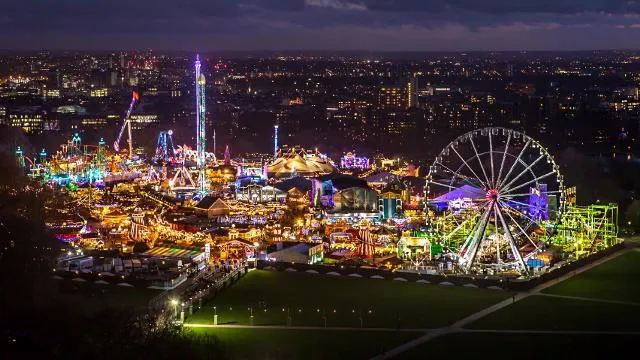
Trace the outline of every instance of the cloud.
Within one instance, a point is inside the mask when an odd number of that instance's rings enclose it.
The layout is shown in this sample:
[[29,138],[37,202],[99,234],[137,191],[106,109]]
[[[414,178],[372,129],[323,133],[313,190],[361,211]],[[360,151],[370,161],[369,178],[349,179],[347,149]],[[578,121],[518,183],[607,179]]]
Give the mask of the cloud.
[[[25,0],[0,0],[0,49],[14,46],[57,47],[117,46],[122,47],[138,46],[147,42],[172,47],[200,47],[203,42],[219,47],[265,48],[270,47],[289,48],[408,48],[428,49],[432,47],[453,46],[466,47],[538,44],[541,38],[545,38],[551,48],[564,40],[572,44],[599,44],[600,38],[609,39],[612,45],[623,41],[634,47],[638,46],[633,36],[640,16],[639,2],[623,0],[182,0]],[[568,39],[569,34],[580,39]],[[480,43],[469,42],[469,37]],[[433,39],[433,44],[422,39]],[[620,33],[628,34],[617,39]]]
[[345,1],[339,0],[306,0],[304,1],[307,6],[325,8],[330,8],[344,10],[350,10],[365,11],[369,9],[362,3],[358,2]]

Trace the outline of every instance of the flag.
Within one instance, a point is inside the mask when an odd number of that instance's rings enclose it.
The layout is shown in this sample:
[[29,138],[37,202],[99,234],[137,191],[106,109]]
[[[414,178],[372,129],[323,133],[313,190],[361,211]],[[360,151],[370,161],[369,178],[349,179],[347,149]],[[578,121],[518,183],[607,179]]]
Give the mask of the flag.
[[135,91],[133,91],[132,97],[133,95],[133,100],[138,101],[139,99],[139,94]]

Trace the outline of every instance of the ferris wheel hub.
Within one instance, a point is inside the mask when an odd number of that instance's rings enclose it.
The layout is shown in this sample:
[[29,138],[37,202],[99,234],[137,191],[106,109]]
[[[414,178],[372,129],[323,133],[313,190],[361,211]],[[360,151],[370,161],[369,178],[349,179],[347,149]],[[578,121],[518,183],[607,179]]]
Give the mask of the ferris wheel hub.
[[486,193],[486,199],[489,200],[497,201],[500,197],[500,195],[497,189],[489,189]]

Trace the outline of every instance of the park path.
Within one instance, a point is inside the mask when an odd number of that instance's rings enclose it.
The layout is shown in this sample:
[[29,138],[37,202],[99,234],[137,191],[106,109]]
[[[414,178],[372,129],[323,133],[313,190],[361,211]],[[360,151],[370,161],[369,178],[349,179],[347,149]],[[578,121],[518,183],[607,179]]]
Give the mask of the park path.
[[235,325],[227,324],[221,325],[188,323],[184,323],[182,327],[191,328],[211,328],[234,329],[232,328],[241,329],[254,329],[277,330],[309,330],[352,331],[380,331],[395,332],[399,331],[404,332],[429,332],[441,330],[441,328],[414,328],[416,329],[409,328],[405,329],[393,328],[378,328],[356,327],[330,327],[308,326],[296,326],[274,325]]
[[622,301],[618,300],[614,300],[595,298],[572,296],[554,294],[544,293],[538,293],[532,295],[559,298],[574,300],[586,301],[606,303],[615,304],[627,305],[636,306],[640,306],[640,303],[636,302]]
[[576,275],[589,270],[630,251],[629,249],[624,249],[608,255],[589,264],[540,285],[528,291],[514,294],[513,297],[504,300],[468,316],[454,323],[448,328],[442,328],[429,332],[424,335],[390,350],[382,354],[375,356],[370,360],[377,360],[390,359],[414,347],[444,335],[456,332],[469,331],[461,328],[467,325],[494,312],[504,308],[509,305],[533,295],[538,295],[544,290]]
[[640,335],[640,331],[592,331],[570,330],[519,330],[497,329],[461,329],[457,332],[466,333],[485,333],[508,334],[547,334],[570,335],[631,335],[636,336]]

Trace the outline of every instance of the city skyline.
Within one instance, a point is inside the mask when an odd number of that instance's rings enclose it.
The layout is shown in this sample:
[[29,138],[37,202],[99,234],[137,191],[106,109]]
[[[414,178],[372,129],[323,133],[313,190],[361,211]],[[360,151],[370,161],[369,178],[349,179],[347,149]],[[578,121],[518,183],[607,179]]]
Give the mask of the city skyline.
[[401,51],[473,51],[631,49],[640,48],[640,5],[634,1],[571,1],[555,2],[543,0],[520,3],[498,0],[478,2],[453,0],[424,3],[404,1],[342,0],[294,0],[280,1],[262,0],[197,2],[189,0],[181,2],[180,6],[163,2],[143,0],[131,3],[120,1],[85,3],[74,0],[65,0],[52,3],[40,0],[10,1],[0,3],[0,50],[93,50],[147,48],[168,51],[326,50]]

